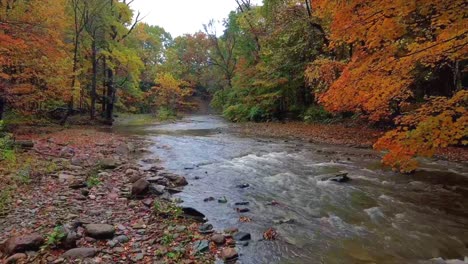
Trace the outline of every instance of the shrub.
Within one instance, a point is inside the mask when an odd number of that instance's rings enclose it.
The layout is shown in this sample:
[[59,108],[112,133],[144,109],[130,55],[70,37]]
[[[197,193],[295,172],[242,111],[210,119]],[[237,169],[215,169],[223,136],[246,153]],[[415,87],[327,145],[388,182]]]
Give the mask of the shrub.
[[305,122],[314,123],[325,123],[330,122],[330,121],[333,116],[328,112],[321,106],[317,105],[316,105],[309,107],[303,115],[303,119]]
[[162,107],[158,109],[157,114],[157,119],[161,121],[163,121],[172,120],[176,118],[176,114],[174,111],[174,110],[164,107]]

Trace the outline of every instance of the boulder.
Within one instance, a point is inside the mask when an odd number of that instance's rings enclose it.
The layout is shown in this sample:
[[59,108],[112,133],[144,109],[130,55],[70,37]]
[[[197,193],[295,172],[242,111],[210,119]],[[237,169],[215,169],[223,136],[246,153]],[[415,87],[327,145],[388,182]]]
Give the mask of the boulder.
[[150,186],[150,183],[145,179],[139,179],[139,180],[134,183],[133,183],[131,191],[132,195],[136,196],[140,196],[146,194]]
[[89,224],[85,226],[85,228],[86,234],[90,237],[97,239],[108,239],[113,237],[115,233],[115,229],[114,226],[106,224]]
[[183,210],[183,214],[186,218],[190,218],[195,220],[197,221],[204,222],[205,220],[205,215],[200,212],[197,210],[193,208],[189,207],[183,207],[182,210]]
[[224,248],[221,252],[221,256],[223,260],[228,262],[231,261],[236,260],[239,256],[237,252],[234,248]]
[[136,174],[138,175],[132,175],[129,177],[129,181],[130,183],[134,183],[143,178],[143,177],[144,176],[140,175]]
[[153,177],[147,178],[147,181],[151,182],[149,183],[154,183],[159,185],[168,186],[170,185],[170,181],[166,178],[159,176],[155,176],[157,177]]
[[226,240],[224,235],[220,234],[214,234],[213,236],[212,234],[211,241],[218,245],[222,245],[224,244]]
[[39,249],[44,244],[44,240],[42,236],[38,234],[30,234],[32,235],[28,235],[13,237],[7,240],[1,247],[1,251],[5,253],[6,255],[10,255],[16,253],[20,253],[28,251],[35,251]]
[[95,248],[76,248],[69,250],[62,255],[63,258],[79,259],[90,258],[94,257],[97,253],[99,251]]

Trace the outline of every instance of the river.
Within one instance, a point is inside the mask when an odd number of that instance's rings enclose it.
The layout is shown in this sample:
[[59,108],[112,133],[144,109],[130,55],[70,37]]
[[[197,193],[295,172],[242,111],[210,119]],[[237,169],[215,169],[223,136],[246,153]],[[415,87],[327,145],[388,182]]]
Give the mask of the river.
[[[461,259],[468,255],[468,168],[466,164],[426,160],[420,171],[411,176],[398,174],[380,166],[378,153],[370,150],[266,138],[255,138],[232,132],[229,128],[230,124],[219,117],[211,115],[186,116],[175,123],[119,128],[125,131],[145,136],[154,143],[147,157],[159,157],[167,170],[187,177],[189,184],[178,196],[184,201],[182,205],[193,207],[205,214],[215,229],[222,230],[228,227],[236,227],[253,235],[248,246],[239,246],[240,257],[239,263],[424,263],[434,258]],[[352,180],[346,183],[323,181],[323,177],[346,171]],[[279,235],[276,241],[262,241],[262,232],[273,226]],[[227,203],[203,202],[207,197],[226,198]],[[251,218],[252,222],[239,222],[240,215]],[[251,209],[246,213],[239,213],[235,210],[240,207]],[[236,202],[248,202],[248,206],[235,206]],[[238,185],[249,185],[240,189]]]

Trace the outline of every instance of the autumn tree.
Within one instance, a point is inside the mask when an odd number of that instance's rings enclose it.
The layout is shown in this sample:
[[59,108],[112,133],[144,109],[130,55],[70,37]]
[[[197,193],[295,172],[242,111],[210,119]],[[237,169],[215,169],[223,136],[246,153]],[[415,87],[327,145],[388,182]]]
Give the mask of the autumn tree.
[[65,41],[65,30],[68,25],[64,8],[67,4],[62,0],[29,1],[20,0],[16,1],[0,1],[0,118],[6,104],[15,110],[25,112],[34,112],[42,108],[46,102],[52,106],[70,99],[70,91],[63,88],[67,86],[71,70],[70,58],[68,54],[69,47]]

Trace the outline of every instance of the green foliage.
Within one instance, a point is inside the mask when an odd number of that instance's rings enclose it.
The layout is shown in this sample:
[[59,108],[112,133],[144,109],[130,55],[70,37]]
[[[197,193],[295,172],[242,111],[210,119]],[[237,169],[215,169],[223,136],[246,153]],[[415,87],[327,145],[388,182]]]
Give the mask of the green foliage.
[[101,181],[98,175],[96,174],[94,174],[89,176],[86,182],[86,185],[90,188],[97,186],[101,184]]
[[157,112],[157,119],[160,121],[165,121],[172,120],[176,119],[177,116],[174,110],[171,109],[166,107],[160,107]]
[[175,204],[171,203],[162,202],[158,201],[154,201],[153,208],[153,212],[158,216],[169,218],[175,218],[173,219],[179,218],[182,214],[183,213],[182,208],[181,208]]
[[53,248],[60,244],[67,234],[65,232],[63,227],[61,226],[56,226],[53,230],[52,232],[47,235],[45,244],[42,246],[42,250],[43,249]]
[[31,181],[31,176],[30,178],[31,172],[32,170],[31,165],[27,164],[20,168],[16,174],[15,180],[20,184],[21,184],[25,185],[30,183]]
[[163,235],[160,241],[161,241],[161,244],[166,246],[170,244],[174,241],[174,239],[173,235],[169,234],[164,234],[166,235]]
[[330,121],[333,116],[328,112],[321,106],[319,105],[315,105],[310,107],[309,107],[303,115],[303,119],[305,122],[312,123],[326,123],[330,122]]
[[9,210],[12,199],[14,188],[10,186],[7,186],[7,187],[0,189],[0,216],[6,215],[8,210]]

